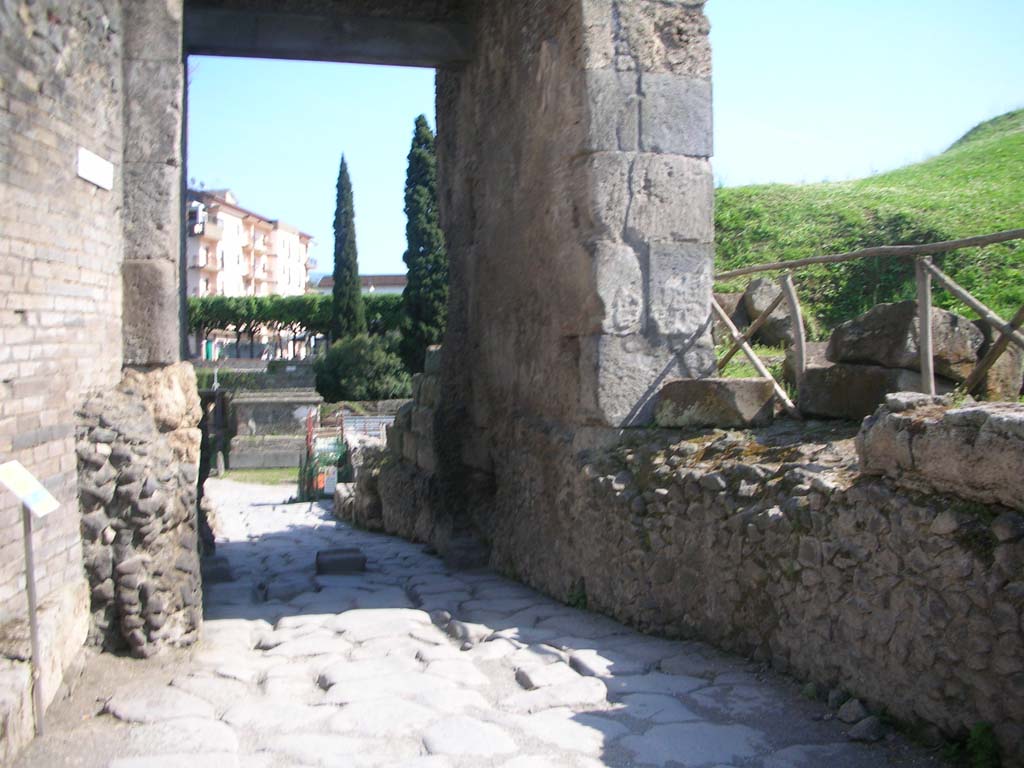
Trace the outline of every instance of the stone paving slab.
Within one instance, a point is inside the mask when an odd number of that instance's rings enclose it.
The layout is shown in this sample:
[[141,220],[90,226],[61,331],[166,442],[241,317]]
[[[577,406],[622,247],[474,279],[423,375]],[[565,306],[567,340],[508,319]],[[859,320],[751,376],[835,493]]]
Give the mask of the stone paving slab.
[[[823,703],[800,697],[798,684],[704,645],[644,636],[605,617],[564,606],[490,571],[454,572],[417,544],[353,529],[335,520],[324,505],[286,503],[288,490],[210,480],[206,491],[217,507],[220,570],[234,579],[208,589],[203,640],[164,677],[155,676],[145,662],[133,662],[131,682],[110,681],[94,716],[37,740],[15,767],[73,765],[82,768],[273,768],[326,766],[436,768],[594,768],[598,766],[634,766],[766,768],[935,768],[943,763],[891,733],[875,745],[849,741],[850,728]],[[367,571],[355,575],[314,575],[316,551],[355,546],[367,557]]]

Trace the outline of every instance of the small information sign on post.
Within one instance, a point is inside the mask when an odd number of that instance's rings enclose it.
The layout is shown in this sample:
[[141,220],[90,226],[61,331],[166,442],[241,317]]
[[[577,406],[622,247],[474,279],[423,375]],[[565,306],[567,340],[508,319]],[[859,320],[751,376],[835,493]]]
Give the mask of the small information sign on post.
[[43,518],[59,508],[59,501],[22,465],[15,460],[0,464],[0,483],[7,487],[21,502],[22,508],[26,587],[28,602],[33,690],[33,702],[37,734],[42,735],[44,731],[44,717],[40,675],[41,664],[37,612],[37,599],[34,574],[34,558],[32,540],[32,517]]

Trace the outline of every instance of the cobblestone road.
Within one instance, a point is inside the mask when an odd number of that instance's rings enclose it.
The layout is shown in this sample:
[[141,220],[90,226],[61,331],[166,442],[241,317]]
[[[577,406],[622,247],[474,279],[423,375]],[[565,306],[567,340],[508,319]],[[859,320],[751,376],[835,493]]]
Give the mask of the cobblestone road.
[[[451,572],[419,546],[389,537],[356,531],[335,521],[324,506],[284,503],[290,490],[212,480],[206,485],[219,510],[221,581],[206,585],[207,617],[202,642],[192,652],[154,662],[122,661],[121,674],[74,695],[98,702],[77,719],[66,712],[52,733],[32,745],[18,766],[111,766],[115,768],[273,768],[288,766],[420,766],[424,768],[645,766],[860,767],[941,765],[936,760],[892,735],[870,744],[849,741],[849,726],[834,718],[826,705],[801,697],[797,684],[703,645],[648,638],[604,617],[570,608],[487,571]],[[317,549],[357,546],[368,556],[368,571],[358,576],[315,576],[312,562]],[[443,610],[455,617],[449,624],[438,617]]]

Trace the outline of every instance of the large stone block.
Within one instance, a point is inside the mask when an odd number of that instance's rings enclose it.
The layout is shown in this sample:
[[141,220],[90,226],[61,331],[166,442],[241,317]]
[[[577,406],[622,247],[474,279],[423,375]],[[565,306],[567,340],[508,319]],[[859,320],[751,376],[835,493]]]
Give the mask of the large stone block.
[[417,406],[413,411],[412,416],[412,431],[423,437],[428,441],[432,440],[434,420],[434,411],[430,408],[421,406]]
[[[870,415],[884,401],[887,394],[898,392],[921,392],[921,375],[915,371],[877,366],[837,363],[820,367],[808,367],[799,387],[797,405],[804,415],[817,417],[858,420]],[[954,384],[945,380],[936,378],[936,388],[941,393],[947,393],[953,390]]]
[[[770,346],[787,346],[793,343],[794,339],[793,323],[788,310],[788,305],[784,302],[774,309],[765,323],[754,336],[757,341]],[[756,278],[749,283],[743,294],[744,309],[751,322],[761,317],[775,299],[782,291],[777,282],[766,278]]]
[[615,58],[614,19],[613,0],[582,0],[583,42],[585,65],[588,69],[600,69],[612,66]]
[[126,59],[164,60],[177,62],[180,68],[182,53],[182,34],[183,0],[132,0],[123,4],[122,21],[124,29],[124,55]]
[[712,95],[711,82],[705,79],[667,73],[646,73],[641,77],[642,99],[640,106],[640,123],[642,130],[640,137],[640,151],[703,157],[709,157],[713,154],[712,131]]
[[134,391],[141,395],[144,402],[151,412],[160,431],[165,432],[198,426],[202,413],[195,372],[191,362],[180,363],[149,369],[125,369],[119,388],[125,391]]
[[[1014,401],[1019,398],[1024,387],[1024,350],[1011,343],[988,371],[982,385],[982,391],[986,399]],[[985,342],[981,352],[981,357],[986,354],[996,335],[988,324],[977,319],[974,323],[984,335]]]
[[589,417],[609,426],[637,426],[650,424],[653,418],[656,394],[667,380],[682,378],[696,378],[708,375],[714,368],[714,355],[710,343],[710,333],[684,341],[665,339],[653,342],[640,335],[623,336],[603,335],[582,339],[580,359],[581,406]]
[[636,151],[638,147],[639,115],[638,73],[628,71],[624,72],[611,68],[586,71],[585,76],[587,111],[587,134],[584,149],[588,151]]
[[620,241],[630,205],[630,174],[633,155],[620,152],[600,152],[586,155],[575,162],[574,173],[575,194],[580,215],[579,229],[581,237],[596,240]]
[[[920,371],[918,312],[915,300],[877,305],[864,314],[838,326],[832,334],[827,353],[828,359],[835,362],[862,363]],[[936,375],[963,382],[975,365],[984,341],[983,333],[968,319],[948,311],[933,307],[932,321],[933,361]]]
[[317,574],[343,575],[362,572],[366,570],[367,557],[357,548],[336,548],[317,551],[315,557],[315,570]]
[[124,236],[126,260],[165,260],[177,264],[180,259],[181,227],[180,223],[181,213],[179,208],[181,168],[164,164],[127,162],[124,168],[125,197],[124,202]]
[[124,363],[130,365],[148,365],[174,363],[180,359],[180,311],[178,291],[179,276],[177,264],[169,261],[146,261],[130,260],[124,262],[122,269],[123,283],[123,337]]
[[701,78],[710,78],[711,52],[708,37],[710,25],[702,10],[704,0],[680,0],[676,2],[629,2],[616,4],[615,23],[612,30],[617,50],[622,57],[628,58],[643,72],[667,72]]
[[[825,355],[828,342],[805,342],[805,368],[816,367],[827,367],[829,363]],[[792,346],[786,348],[783,366],[783,380],[794,388],[798,386],[799,378],[796,366],[796,348]]]
[[124,158],[126,162],[148,162],[181,165],[181,138],[184,91],[183,70],[180,60],[154,61],[126,61],[125,68],[125,97]]
[[644,241],[693,241],[707,243],[713,241],[713,182],[709,163],[705,160],[676,155],[641,154],[636,156],[630,180],[630,198],[626,226],[628,235]]
[[639,259],[635,251],[628,245],[601,241],[594,246],[594,264],[597,293],[604,307],[600,327],[603,333],[623,335],[638,333],[643,330],[644,306],[644,282]]
[[421,381],[420,390],[418,397],[420,402],[425,406],[429,408],[435,408],[440,404],[441,398],[441,380],[439,375],[432,374],[430,375],[425,375]]
[[770,379],[753,378],[749,379],[730,379],[708,378],[704,379],[674,380],[666,383],[659,392],[655,413],[655,423],[660,427],[672,428],[703,427],[738,428],[767,425],[774,415],[774,388]]
[[442,345],[432,345],[427,348],[425,355],[424,368],[424,373],[428,375],[437,375],[441,373],[442,363]]
[[711,331],[711,309],[713,253],[712,246],[698,243],[653,243],[650,247],[648,275],[649,319],[651,330],[665,336],[706,337]]
[[886,406],[864,422],[857,440],[857,448],[864,473],[884,475],[915,490],[925,487],[985,504],[995,503],[1024,511],[1024,405],[1013,403],[986,403],[951,409],[935,403],[931,398],[910,398],[901,396],[887,399]]
[[[714,298],[736,326],[742,331],[751,323],[743,303],[743,293],[714,293]],[[715,314],[712,330],[716,344],[726,343],[731,340],[731,333]]]

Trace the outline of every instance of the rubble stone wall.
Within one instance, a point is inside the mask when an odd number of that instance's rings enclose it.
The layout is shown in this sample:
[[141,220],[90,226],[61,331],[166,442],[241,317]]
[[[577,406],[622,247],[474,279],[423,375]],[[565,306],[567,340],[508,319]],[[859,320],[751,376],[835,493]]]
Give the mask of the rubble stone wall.
[[[519,447],[502,458],[520,479],[516,488],[497,485],[497,509],[507,508],[506,495],[523,500],[512,515],[498,514],[481,522],[495,567],[562,600],[579,602],[652,633],[707,640],[734,652],[752,655],[827,690],[838,687],[926,733],[963,736],[976,722],[991,722],[1007,756],[1024,754],[1024,520],[1016,511],[932,490],[926,493],[859,472],[851,426],[788,427],[783,423],[764,430],[740,433],[631,431],[608,447],[580,451],[570,435],[523,430]],[[445,516],[432,513],[438,480],[392,454],[382,465],[378,484],[385,530],[435,543],[444,537]],[[1024,439],[1017,437],[1017,458],[1024,457]]]
[[433,473],[437,467],[434,436],[434,424],[436,409],[440,402],[440,390],[441,386],[440,369],[441,347],[429,347],[426,355],[424,371],[413,375],[412,399],[399,409],[394,422],[387,430],[389,444],[396,454],[428,473]]
[[194,372],[188,363],[148,370],[128,370],[119,387],[89,399],[78,412],[78,443],[81,525],[86,573],[90,581],[92,621],[89,640],[107,650],[129,649],[135,656],[150,656],[165,645],[187,645],[196,640],[201,618],[201,593],[196,511],[196,490],[201,433],[197,426],[201,415]]

